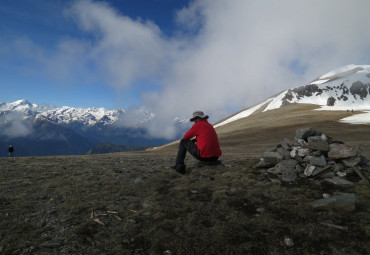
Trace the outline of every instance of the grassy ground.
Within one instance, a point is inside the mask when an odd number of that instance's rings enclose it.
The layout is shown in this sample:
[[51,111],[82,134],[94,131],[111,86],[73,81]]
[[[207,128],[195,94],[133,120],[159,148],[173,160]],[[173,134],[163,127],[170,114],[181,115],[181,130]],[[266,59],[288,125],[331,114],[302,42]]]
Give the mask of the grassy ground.
[[[286,114],[280,114],[281,119],[268,115],[269,122],[260,123],[260,128],[253,122],[240,121],[237,126],[228,126],[218,130],[223,151],[223,164],[216,167],[198,168],[194,159],[187,157],[188,174],[182,176],[169,168],[175,160],[176,144],[152,151],[88,156],[0,158],[0,254],[300,254],[370,254],[370,186],[356,184],[354,188],[340,188],[320,180],[301,179],[293,183],[282,183],[264,170],[252,169],[261,152],[279,142],[285,137],[294,137],[295,128],[308,123],[284,120]],[[324,120],[329,116],[322,116],[309,126],[318,127],[335,138],[354,143],[360,142],[368,156],[368,126],[357,126],[351,133],[351,126],[328,121],[326,126]],[[314,210],[310,205],[312,201],[322,198],[323,193],[334,195],[343,192],[356,194],[356,210],[352,212]],[[358,175],[348,177],[355,182],[360,180]],[[294,111],[298,108],[292,107],[287,110]],[[301,114],[297,111],[295,119]],[[286,240],[292,240],[292,246]]]
[[[189,174],[180,175],[168,168],[174,159],[155,156],[145,153],[123,155],[117,154],[98,156],[29,158],[1,158],[0,229],[0,250],[2,254],[370,254],[370,248],[370,206],[370,187],[358,185],[350,189],[339,188],[317,180],[301,180],[291,184],[272,181],[277,177],[270,176],[264,171],[252,169],[256,159],[226,160],[222,166],[197,168],[193,159],[188,160]],[[322,198],[323,193],[335,194],[339,192],[356,193],[356,212],[317,211],[311,208],[310,202]],[[284,241],[286,237],[294,241],[294,246],[288,247]],[[328,223],[348,228],[344,230],[321,224]]]

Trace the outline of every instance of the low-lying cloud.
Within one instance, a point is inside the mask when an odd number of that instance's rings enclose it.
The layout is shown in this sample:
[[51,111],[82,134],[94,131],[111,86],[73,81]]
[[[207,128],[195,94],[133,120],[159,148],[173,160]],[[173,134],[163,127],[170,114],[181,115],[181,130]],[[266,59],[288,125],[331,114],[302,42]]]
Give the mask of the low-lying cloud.
[[147,126],[153,136],[171,138],[177,133],[173,120],[178,116],[190,117],[193,111],[201,110],[210,115],[210,121],[215,122],[237,111],[254,104],[285,89],[302,85],[313,80],[318,76],[340,66],[350,64],[370,64],[370,25],[368,13],[370,6],[369,0],[340,1],[336,0],[288,0],[276,1],[232,0],[234,1],[195,0],[177,12],[178,31],[171,37],[164,35],[156,24],[148,20],[139,19],[135,20],[117,11],[103,1],[77,0],[66,11],[67,15],[74,20],[86,37],[65,39],[60,42],[57,52],[48,58],[37,55],[48,66],[55,62],[53,72],[63,75],[93,77],[119,89],[140,86],[142,80],[150,81],[157,88],[142,92],[141,97],[144,106],[155,112],[156,116]]
[[18,112],[8,112],[1,115],[0,116],[0,136],[4,136],[10,138],[23,137],[29,135],[33,132],[33,121],[30,119],[25,117],[22,113]]

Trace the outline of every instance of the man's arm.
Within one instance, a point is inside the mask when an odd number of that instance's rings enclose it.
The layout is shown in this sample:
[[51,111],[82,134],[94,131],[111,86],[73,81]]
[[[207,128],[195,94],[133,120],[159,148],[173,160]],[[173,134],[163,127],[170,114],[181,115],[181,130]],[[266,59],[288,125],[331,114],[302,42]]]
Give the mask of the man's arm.
[[199,126],[195,124],[188,130],[190,131],[188,131],[184,134],[183,139],[188,140],[189,140],[198,134],[197,130],[198,130],[197,126]]

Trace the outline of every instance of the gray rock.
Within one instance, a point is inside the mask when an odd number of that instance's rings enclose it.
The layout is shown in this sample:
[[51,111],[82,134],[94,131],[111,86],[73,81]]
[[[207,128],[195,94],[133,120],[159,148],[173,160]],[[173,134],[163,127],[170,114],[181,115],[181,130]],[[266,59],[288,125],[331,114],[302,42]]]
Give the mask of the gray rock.
[[323,174],[319,177],[324,179],[327,178],[331,178],[335,176],[335,173],[333,171],[329,171],[329,172]]
[[269,173],[277,175],[277,174],[281,174],[280,170],[275,168],[276,167],[273,167],[266,170],[268,173]]
[[329,182],[335,185],[343,187],[354,187],[354,183],[350,181],[344,179],[337,176],[334,177],[325,179],[325,181]]
[[305,139],[310,136],[314,133],[314,130],[310,128],[304,128],[300,129],[297,129],[296,132],[295,138],[298,139]]
[[264,158],[262,158],[255,166],[254,164],[254,168],[269,168],[274,166],[273,164],[265,162]]
[[302,157],[301,157],[298,155],[296,155],[293,159],[300,163],[301,163],[305,162],[303,161]]
[[307,142],[303,139],[298,139],[296,140],[297,142],[297,146],[306,146],[307,144]]
[[307,138],[308,142],[307,144],[307,148],[314,150],[325,151],[323,152],[329,151],[329,144],[327,140],[321,136],[311,136]]
[[281,161],[283,160],[283,156],[278,152],[274,151],[265,151],[262,156],[265,162],[271,164],[275,165]]
[[355,210],[355,194],[351,193],[347,193],[349,194],[338,195],[340,196],[334,196],[327,198],[325,198],[314,201],[311,203],[312,207],[317,209],[324,210],[339,210],[343,211],[350,212]]
[[47,241],[43,243],[39,246],[41,247],[46,248],[57,248],[63,245],[61,244],[63,243],[56,241]]
[[293,240],[289,237],[285,237],[284,240],[285,245],[288,247],[293,247],[294,245],[294,244]]
[[291,158],[295,158],[298,154],[298,148],[300,147],[293,147],[290,153]]
[[333,106],[335,103],[336,99],[333,97],[329,97],[327,100],[327,101],[326,105],[329,106]]
[[286,149],[282,147],[280,147],[277,149],[277,153],[278,151],[283,157],[283,159],[287,160],[291,158],[290,156],[290,152]]
[[297,164],[296,167],[296,172],[299,173],[303,173],[303,172],[305,168],[299,164]]
[[296,142],[288,138],[283,138],[285,139],[281,142],[281,146],[286,149],[288,150],[292,150],[290,149],[294,146],[297,146]]
[[361,162],[361,158],[359,157],[351,157],[353,158],[343,159],[340,161],[342,162],[344,166],[349,167],[353,167],[357,165]]
[[297,173],[294,168],[294,170],[287,171],[283,172],[281,179],[286,182],[291,182],[295,181],[298,177]]
[[316,156],[309,156],[305,157],[304,162],[305,162],[312,165],[317,166],[325,166],[327,163],[324,156],[322,155],[318,157]]
[[314,151],[308,155],[313,156],[321,156],[322,154],[322,152],[320,151]]
[[290,169],[295,169],[295,168],[298,163],[296,160],[291,159],[289,160],[284,160],[279,163],[275,166],[275,168],[280,170],[281,173],[285,171],[292,170]]
[[332,159],[343,159],[352,157],[356,156],[359,151],[359,146],[355,145],[349,145],[336,143],[332,143],[329,147],[330,147],[328,154],[328,157]]
[[[328,171],[332,172],[331,170],[331,166],[327,165],[325,166],[321,166],[323,167],[317,166],[316,165],[314,172],[313,170],[312,176],[315,176],[322,175],[325,173],[323,172],[328,172]],[[333,173],[334,175],[327,176],[330,177],[335,176],[335,173]]]
[[343,171],[345,167],[341,164],[340,163],[336,163],[335,165],[334,163],[333,170],[335,172]]
[[316,167],[311,165],[308,165],[304,171],[304,175],[307,176],[311,176],[314,171]]
[[280,178],[284,181],[289,182],[295,181],[298,178],[296,170],[296,165],[299,163],[295,160],[291,160],[284,160],[275,166],[276,171],[282,173],[282,177]]
[[300,148],[300,147],[296,150],[298,150],[298,156],[303,157],[304,157],[310,154],[311,152],[311,150],[307,148]]

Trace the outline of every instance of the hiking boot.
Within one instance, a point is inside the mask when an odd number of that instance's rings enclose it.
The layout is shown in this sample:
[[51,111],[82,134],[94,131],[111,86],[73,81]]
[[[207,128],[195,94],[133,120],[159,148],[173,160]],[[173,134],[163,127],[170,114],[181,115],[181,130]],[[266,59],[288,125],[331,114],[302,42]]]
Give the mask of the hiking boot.
[[186,173],[185,171],[185,167],[186,169],[185,165],[180,165],[177,164],[171,168],[177,171],[175,172],[181,173],[179,174],[184,174]]

